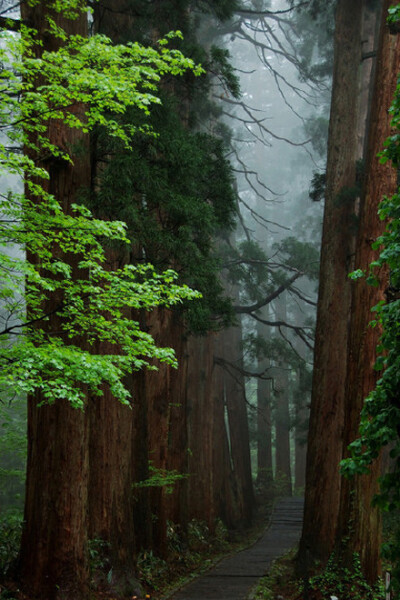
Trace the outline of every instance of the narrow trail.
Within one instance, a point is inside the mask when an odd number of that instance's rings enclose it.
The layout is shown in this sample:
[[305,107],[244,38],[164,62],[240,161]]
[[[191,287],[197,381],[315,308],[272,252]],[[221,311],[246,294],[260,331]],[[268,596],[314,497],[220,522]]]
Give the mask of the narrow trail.
[[251,547],[221,561],[212,569],[174,594],[169,600],[245,600],[250,592],[250,588],[256,584],[258,580],[265,575],[273,560],[277,558],[293,547],[299,540],[301,530],[303,510],[303,498],[285,498],[278,503],[273,512],[270,525],[261,538]]

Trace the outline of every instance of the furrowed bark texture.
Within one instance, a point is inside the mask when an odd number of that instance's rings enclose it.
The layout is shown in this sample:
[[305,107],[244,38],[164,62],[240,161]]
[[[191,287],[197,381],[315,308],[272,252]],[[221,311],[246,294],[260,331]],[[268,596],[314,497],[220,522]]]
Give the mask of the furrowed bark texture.
[[240,497],[234,472],[231,446],[236,434],[231,437],[227,429],[228,416],[225,406],[225,370],[218,364],[214,364],[214,356],[221,357],[224,349],[223,332],[217,334],[213,333],[203,338],[189,338],[188,346],[187,413],[188,437],[188,466],[187,497],[188,501],[187,512],[189,520],[194,518],[205,521],[212,532],[215,528],[216,518],[221,518],[228,526],[233,527],[240,521],[244,520],[243,508],[238,501]]
[[[189,453],[188,448],[188,432],[187,387],[188,364],[187,347],[187,341],[183,331],[184,327],[181,318],[176,326],[180,328],[181,332],[175,348],[179,363],[178,370],[171,372],[171,394],[172,402],[170,406],[169,419],[167,468],[184,475],[188,474]],[[183,533],[187,533],[188,513],[188,478],[177,480],[174,486],[172,494],[167,495],[166,499],[167,509],[167,519],[178,525]]]
[[87,495],[88,457],[86,444],[87,436],[87,418],[83,412],[73,408],[65,401],[58,401],[55,405],[38,407],[41,397],[31,396],[28,402],[28,454],[24,526],[19,561],[22,586],[31,597],[37,598],[73,600],[86,597],[88,590],[87,536]]
[[300,548],[300,560],[307,561],[311,557],[325,561],[329,556],[334,546],[339,503],[340,481],[338,466],[342,456],[342,445],[348,326],[351,296],[348,278],[353,250],[354,196],[347,191],[354,187],[356,178],[357,134],[355,128],[358,112],[358,95],[359,91],[358,74],[361,57],[362,2],[351,2],[339,0],[336,11],[335,47],[333,87],[328,146],[327,181],[321,255],[320,280],[314,360],[314,372],[307,461],[304,522]]
[[188,516],[189,520],[194,518],[206,521],[210,529],[214,528],[215,516],[215,509],[213,497],[213,440],[214,416],[212,382],[212,377],[214,349],[213,336],[209,336],[201,338],[190,338],[188,342],[188,370],[187,393],[189,469],[188,492],[189,499]]
[[[28,397],[28,447],[26,496],[23,533],[19,561],[21,584],[31,597],[70,600],[78,600],[87,596],[89,576],[87,556],[87,485],[88,481],[87,418],[83,412],[73,408],[65,401],[58,401],[53,405],[37,406],[44,399],[39,394]],[[56,197],[65,212],[69,211],[72,203],[77,201],[77,191],[88,185],[90,178],[89,160],[75,157],[75,165],[52,158],[46,164],[50,177],[44,188]],[[21,18],[37,30],[44,45],[37,52],[58,50],[60,41],[45,33],[47,25],[45,20],[46,2],[33,6],[24,1],[21,6]],[[66,150],[86,144],[81,132],[50,121],[48,125],[48,135],[51,143]],[[70,34],[87,35],[86,15],[70,22],[58,14],[54,14],[55,21]],[[46,325],[50,331],[60,331],[60,321],[54,316]],[[53,297],[48,300],[46,308],[52,311],[59,303],[61,298]],[[80,112],[84,107],[76,106],[69,110]],[[29,156],[35,160],[41,159],[28,151]],[[28,260],[35,261],[35,256],[27,256]],[[74,271],[78,258],[72,266]]]
[[[148,453],[150,465],[162,472],[167,468],[167,463],[169,447],[169,429],[171,404],[175,403],[174,390],[174,384],[175,378],[181,376],[171,367],[164,364],[159,366],[159,371],[149,371],[145,374],[148,417]],[[152,518],[152,548],[164,558],[167,554],[167,520],[166,488],[162,486],[150,487],[149,499]],[[174,322],[174,312],[159,308],[150,313],[147,320],[149,331],[160,347],[170,345],[174,348],[179,346],[182,335],[182,331],[178,321]]]
[[[100,585],[108,587],[115,593],[137,593],[138,585],[135,579],[134,554],[135,546],[133,522],[133,486],[132,451],[133,419],[131,408],[120,403],[113,397],[108,387],[103,386],[103,396],[90,398],[87,410],[90,425],[89,432],[89,461],[90,465],[88,502],[89,512],[88,534],[90,540],[101,540],[107,544],[103,548],[108,564],[107,572],[112,572],[111,581],[106,581],[106,573],[95,573],[95,581]],[[108,347],[103,342],[97,350],[105,354],[115,352],[115,347]]]
[[[172,468],[169,454],[175,441],[183,442],[176,433],[182,428],[185,433],[185,418],[174,426],[174,441],[171,436],[171,408],[177,409],[182,408],[180,380],[186,373],[186,369],[182,368],[184,343],[182,330],[183,326],[180,317],[172,311],[159,308],[154,310],[146,316],[146,327],[160,347],[170,345],[176,349],[180,366],[178,370],[164,364],[159,365],[159,370],[139,373],[135,376],[134,429],[133,434],[134,441],[133,468],[136,484],[135,491],[134,516],[137,551],[151,549],[164,557],[167,553],[167,520],[169,504],[167,490],[171,486],[157,485],[141,487],[142,483],[146,484],[147,479],[157,477],[161,484],[163,475],[168,468]],[[174,485],[174,495],[178,492]]]
[[[371,249],[372,242],[383,233],[384,225],[377,213],[379,204],[384,195],[392,195],[397,190],[397,174],[390,163],[379,164],[377,153],[382,150],[384,142],[391,133],[389,109],[395,92],[400,65],[400,38],[389,34],[386,19],[389,6],[395,3],[387,0],[384,6],[370,124],[365,186],[361,204],[359,232],[356,246],[355,267],[367,271],[370,263],[377,258],[378,252]],[[354,283],[349,340],[349,356],[346,386],[346,403],[344,437],[344,456],[348,455],[346,448],[357,436],[363,400],[376,385],[379,373],[373,369],[376,358],[376,348],[381,331],[378,327],[373,328],[368,325],[373,316],[370,309],[384,298],[384,291],[388,284],[388,273],[384,269],[379,275],[380,286],[376,287],[368,285],[364,280]],[[370,583],[374,583],[380,573],[380,515],[378,509],[371,507],[372,498],[378,491],[378,480],[381,470],[380,459],[371,466],[370,474],[343,481],[341,489],[341,499],[339,515],[338,546],[342,549],[344,563],[350,566],[354,551],[359,553],[364,574]]]

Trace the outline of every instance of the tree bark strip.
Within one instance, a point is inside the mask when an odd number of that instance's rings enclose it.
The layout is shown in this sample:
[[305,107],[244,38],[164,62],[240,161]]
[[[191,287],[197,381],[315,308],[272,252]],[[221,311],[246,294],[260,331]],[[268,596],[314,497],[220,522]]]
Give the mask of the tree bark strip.
[[[22,586],[31,597],[70,600],[79,600],[87,596],[89,583],[87,547],[88,423],[84,412],[73,408],[67,401],[59,401],[52,405],[37,406],[43,399],[39,394],[28,397],[28,448],[26,494],[24,524],[19,561],[19,574]],[[89,186],[90,178],[89,159],[73,156],[74,164],[54,159],[46,165],[50,177],[43,187],[57,199],[65,213],[69,213],[72,203],[76,202],[79,190]],[[28,22],[38,33],[43,45],[35,49],[39,56],[43,51],[56,51],[63,42],[46,33],[47,23],[45,17],[48,8],[44,2],[34,6],[25,1],[21,5],[21,16],[24,22]],[[88,140],[79,131],[57,123],[49,122],[47,135],[51,143],[67,151],[79,147],[88,158]],[[69,34],[87,36],[87,20],[84,14],[74,20],[69,20],[54,12],[53,17],[57,24]],[[53,315],[47,325],[50,331],[60,331],[60,320]],[[55,297],[48,301],[50,310],[59,304],[60,299]],[[28,149],[26,154],[34,160],[40,160],[38,156]],[[82,106],[76,106],[69,109],[81,114],[83,110]],[[75,256],[71,269],[76,270],[78,260]],[[35,261],[35,257],[27,256],[27,260]]]
[[300,560],[307,563],[310,557],[326,561],[334,547],[340,494],[340,480],[338,466],[342,456],[342,445],[348,328],[351,297],[348,274],[352,266],[351,258],[354,251],[354,197],[347,192],[356,185],[357,133],[355,128],[358,118],[359,72],[361,57],[361,39],[363,2],[351,2],[339,0],[336,9],[336,27],[335,31],[333,89],[329,133],[327,168],[327,181],[321,255],[320,280],[314,360],[314,372],[307,460],[304,522],[300,548]]
[[[391,132],[389,109],[395,92],[400,65],[400,38],[389,34],[386,19],[389,7],[394,2],[386,0],[384,5],[372,106],[370,133],[366,166],[366,182],[361,204],[359,232],[356,247],[355,266],[367,271],[370,263],[377,258],[378,252],[371,249],[371,243],[384,232],[384,224],[377,215],[379,204],[384,195],[392,195],[397,190],[397,174],[390,163],[383,165],[378,162],[377,153],[382,150],[384,142]],[[376,358],[376,348],[381,331],[368,325],[373,316],[370,309],[384,298],[384,292],[388,284],[388,272],[380,272],[378,287],[368,285],[365,280],[354,283],[349,340],[349,355],[346,390],[344,441],[344,457],[348,455],[347,446],[357,437],[361,411],[364,399],[374,389],[379,373],[373,369]],[[381,470],[380,460],[376,460],[370,469],[370,474],[343,481],[341,489],[341,499],[339,515],[338,546],[344,550],[344,563],[351,564],[353,552],[359,552],[364,575],[371,584],[376,581],[380,572],[380,515],[378,509],[371,507],[372,498],[378,491],[378,480]]]

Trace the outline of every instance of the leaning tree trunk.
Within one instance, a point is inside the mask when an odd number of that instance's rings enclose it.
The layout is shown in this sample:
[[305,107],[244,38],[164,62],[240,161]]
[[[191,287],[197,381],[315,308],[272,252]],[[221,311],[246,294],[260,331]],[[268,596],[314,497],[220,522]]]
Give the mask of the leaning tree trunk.
[[306,569],[309,558],[326,561],[334,547],[340,495],[340,479],[338,465],[342,455],[342,444],[348,327],[351,298],[348,276],[352,263],[351,257],[354,251],[354,234],[352,230],[355,212],[355,197],[349,192],[356,184],[357,132],[359,82],[358,74],[361,58],[362,2],[339,0],[336,9],[336,18],[333,87],[329,134],[327,168],[327,183],[322,240],[319,292],[314,360],[314,370],[307,457],[304,522],[299,555],[300,561]]
[[[28,443],[27,474],[24,524],[19,562],[19,571],[22,585],[30,597],[51,599],[78,600],[87,596],[89,579],[87,552],[87,483],[88,479],[87,418],[83,411],[75,409],[66,401],[59,401],[52,405],[37,406],[44,399],[37,393],[28,397]],[[90,173],[88,146],[78,130],[50,122],[48,126],[48,135],[51,143],[67,151],[79,147],[79,157],[75,157],[74,164],[54,159],[47,164],[50,177],[45,186],[46,191],[54,195],[66,213],[70,212],[71,204],[77,201],[77,190],[89,185]],[[46,3],[34,4],[23,2],[21,6],[22,19],[38,31],[42,44],[38,52],[58,50],[61,41],[44,32],[47,26],[45,18]],[[84,14],[74,20],[67,20],[56,12],[52,17],[68,34],[87,35],[87,20]],[[60,321],[55,317],[51,317],[46,325],[50,331],[60,331]],[[49,299],[46,308],[50,311],[59,304],[60,298],[53,297]],[[71,107],[81,114],[83,106]],[[29,149],[28,154],[34,160],[38,159]],[[28,255],[27,260],[35,261],[35,257]]]
[[[375,88],[372,103],[365,186],[361,204],[359,232],[357,240],[355,266],[367,271],[370,263],[377,258],[378,253],[371,248],[372,242],[383,233],[384,225],[377,215],[378,206],[383,196],[395,193],[397,186],[397,174],[389,163],[379,164],[377,155],[391,131],[389,109],[395,92],[400,65],[400,37],[390,36],[386,21],[388,7],[395,3],[386,0],[384,6],[376,72]],[[357,437],[361,411],[364,399],[375,387],[379,374],[373,369],[376,358],[376,348],[381,331],[368,325],[373,316],[370,309],[384,298],[384,291],[388,284],[388,272],[380,272],[378,287],[369,285],[364,281],[354,283],[350,328],[348,369],[346,385],[346,403],[344,437],[344,448]],[[378,492],[378,480],[381,470],[380,460],[376,460],[370,468],[370,474],[343,481],[341,489],[341,499],[339,515],[338,545],[342,552],[342,559],[346,566],[351,566],[354,552],[359,552],[364,575],[371,584],[377,580],[380,570],[380,514],[377,508],[371,508],[372,497]]]

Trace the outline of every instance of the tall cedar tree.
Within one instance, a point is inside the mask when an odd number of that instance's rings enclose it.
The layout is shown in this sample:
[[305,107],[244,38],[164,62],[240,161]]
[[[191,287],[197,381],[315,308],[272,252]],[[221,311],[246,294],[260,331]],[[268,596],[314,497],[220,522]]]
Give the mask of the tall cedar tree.
[[[87,415],[82,411],[72,407],[67,400],[61,400],[52,405],[37,406],[43,399],[38,394],[28,396],[28,454],[24,526],[20,558],[20,577],[25,588],[35,597],[80,599],[87,595],[89,572],[87,550],[87,498],[88,464],[87,441],[88,427]],[[56,122],[49,126],[49,138],[52,143],[63,148],[83,145],[83,153],[74,166],[68,162],[52,158],[47,166],[49,178],[47,191],[56,195],[66,213],[77,199],[77,190],[89,184],[89,148],[79,130],[65,127],[59,129]],[[60,46],[60,40],[46,34],[47,22],[45,16],[48,8],[44,3],[34,6],[24,1],[21,6],[21,18],[38,31],[39,36],[45,43],[44,48],[39,47],[37,52],[57,50]],[[53,16],[57,24],[69,34],[87,36],[87,16],[83,13],[74,20],[64,18],[60,13]],[[55,316],[50,321],[49,328],[55,332],[60,328],[59,318]],[[59,298],[54,298],[55,307],[59,302]],[[27,256],[28,260],[36,260],[34,256]],[[79,112],[84,107],[76,107]]]
[[[215,328],[215,314],[223,321],[229,321],[229,300],[224,298],[218,276],[219,264],[214,252],[214,235],[232,226],[235,204],[230,169],[224,157],[224,146],[222,140],[205,132],[201,124],[209,118],[211,106],[208,97],[210,82],[206,77],[198,83],[188,76],[179,83],[166,79],[163,85],[163,105],[152,111],[151,121],[158,134],[157,138],[137,136],[133,149],[129,152],[98,133],[93,160],[97,170],[91,202],[96,211],[103,215],[115,214],[127,221],[132,237],[132,251],[129,259],[134,261],[149,260],[161,268],[173,264],[184,281],[189,281],[203,293],[203,300],[190,310],[186,320],[194,332]],[[192,340],[185,350],[183,315],[157,311],[149,315],[142,315],[144,325],[158,340],[167,339],[179,350],[180,369],[176,375],[169,367],[162,367],[160,372],[135,375],[133,382],[136,400],[133,412],[133,447],[124,451],[131,453],[132,466],[130,476],[135,481],[133,505],[135,536],[131,541],[136,551],[151,548],[161,555],[166,553],[166,516],[184,526],[189,516],[207,519],[213,527],[213,515],[224,517],[233,525],[239,514],[225,509],[228,503],[213,487],[213,480],[225,485],[224,494],[232,497],[229,448],[226,439],[223,405],[224,389],[216,382],[217,391],[206,396],[214,403],[209,411],[206,407],[199,378],[216,381],[218,369],[214,370],[209,357],[201,364],[203,340]],[[196,41],[193,30],[194,24],[188,3],[157,2],[152,5],[138,1],[130,4],[102,3],[95,12],[95,25],[98,30],[113,36],[115,40],[135,38],[153,39],[161,32],[177,27],[183,31],[186,51],[208,65],[210,59]],[[111,501],[116,493],[109,485],[108,499],[101,499],[104,492],[95,493],[97,484],[93,479],[90,511],[99,517],[90,535],[100,534],[113,546],[122,533],[113,529],[124,519],[112,516],[120,502]],[[165,472],[165,468],[191,473],[190,483],[179,482],[173,495],[167,498],[163,487],[152,483],[152,474]],[[240,457],[250,453],[246,434],[241,434],[240,445],[235,451]],[[200,485],[198,467],[203,458],[208,461],[200,473],[209,473],[213,479],[205,481],[206,490]],[[104,413],[93,414],[96,432],[108,427]],[[191,407],[199,402],[199,410],[207,412],[212,420],[200,428],[201,417]],[[238,487],[251,488],[249,459],[244,483],[239,475]],[[124,444],[118,427],[112,434],[112,447]],[[94,457],[103,444],[102,437],[93,436]],[[242,501],[239,516],[247,514],[252,504]],[[105,501],[108,526],[100,519]],[[200,347],[192,360],[191,345]],[[131,510],[129,500],[121,510]],[[109,460],[107,470],[113,471],[113,462]],[[241,461],[235,460],[237,470],[241,470]],[[130,119],[138,119],[134,111]],[[215,468],[219,476],[212,477]],[[211,349],[216,341],[210,339]]]
[[336,9],[333,86],[328,144],[327,177],[320,269],[320,279],[314,359],[314,369],[307,458],[304,522],[299,557],[305,569],[310,559],[327,560],[334,547],[340,499],[340,478],[338,466],[342,456],[345,387],[347,360],[348,321],[350,313],[351,291],[348,274],[351,269],[354,250],[354,230],[355,196],[353,191],[356,185],[357,131],[354,124],[358,122],[359,81],[358,77],[361,55],[363,2],[351,2],[339,0]]
[[[383,148],[385,140],[391,133],[391,127],[389,110],[397,84],[400,67],[400,36],[390,35],[386,21],[389,7],[394,4],[391,0],[385,0],[379,41],[375,83],[372,101],[365,184],[361,199],[360,220],[356,246],[355,267],[367,271],[370,263],[377,259],[378,251],[371,248],[374,241],[383,234],[384,222],[378,217],[378,206],[383,197],[394,194],[397,187],[397,175],[389,162],[382,164],[378,162],[377,155]],[[387,267],[376,273],[379,285],[371,286],[364,280],[353,284],[352,304],[349,336],[348,363],[345,398],[344,456],[348,457],[347,446],[357,437],[360,420],[360,415],[364,400],[375,387],[380,373],[373,368],[377,358],[376,349],[381,332],[379,327],[368,326],[372,318],[371,308],[385,299],[384,293],[389,284]],[[380,574],[380,541],[381,527],[379,509],[371,506],[372,500],[379,490],[378,479],[381,473],[381,464],[378,458],[371,466],[369,474],[359,475],[342,482],[337,546],[342,552],[342,560],[347,567],[351,566],[354,551],[359,553],[363,572],[367,580],[373,585]]]
[[[177,52],[168,66],[168,51],[159,53],[140,47],[113,47],[102,38],[88,38],[86,9],[78,3],[69,4],[65,15],[63,3],[33,5],[29,2],[22,4],[22,39],[27,47],[30,34],[35,38],[28,55],[23,56],[21,69],[30,79],[21,78],[23,93],[20,112],[25,116],[25,164],[31,165],[26,182],[26,199],[22,198],[25,206],[35,205],[40,215],[45,201],[62,214],[57,221],[46,214],[42,223],[52,240],[38,249],[29,239],[26,264],[32,267],[25,270],[46,286],[36,303],[32,283],[27,283],[27,308],[32,327],[31,334],[41,361],[32,369],[38,375],[28,390],[37,389],[28,398],[28,464],[23,537],[19,559],[19,574],[23,585],[33,597],[76,599],[87,597],[89,580],[87,540],[88,468],[88,417],[80,408],[85,408],[89,389],[96,395],[100,381],[108,381],[115,396],[124,401],[127,397],[120,378],[131,368],[141,368],[149,356],[171,361],[172,355],[169,349],[152,352],[152,338],[137,329],[137,323],[125,318],[122,307],[171,304],[160,299],[175,296],[173,287],[155,286],[151,289],[137,279],[132,287],[129,273],[140,272],[134,269],[119,271],[118,275],[102,270],[103,253],[95,235],[123,240],[124,236],[110,235],[110,226],[88,217],[74,222],[71,213],[79,191],[90,185],[90,168],[88,138],[82,134],[93,125],[92,119],[110,124],[114,133],[124,134],[115,121],[107,121],[104,108],[121,113],[140,97],[151,101],[151,95],[138,93],[137,84],[153,91],[157,88],[142,77],[150,76],[156,82],[159,71],[179,73],[190,64]],[[97,84],[106,70],[108,83],[115,84],[115,79],[110,79],[110,66],[116,63],[120,75],[130,73],[125,82],[128,93],[115,100],[110,87],[97,88],[90,105],[85,104],[93,78]],[[103,360],[94,354],[94,339],[108,340],[115,351]],[[69,227],[73,231],[82,229],[90,247],[84,257],[85,242],[77,236],[64,238]],[[57,61],[61,58],[62,67],[69,68],[67,81],[57,87],[57,76],[66,75]],[[90,53],[92,41],[96,44],[96,71]],[[116,368],[111,357],[116,350],[122,369]],[[44,369],[42,360],[54,350],[48,361],[53,368]],[[78,291],[77,297],[68,298],[70,289]],[[96,226],[95,232],[89,239],[86,233]],[[84,353],[85,346],[90,343],[92,352]],[[71,87],[68,96],[63,95],[68,83]],[[46,175],[37,166],[45,163]],[[160,279],[152,271],[153,284]],[[55,350],[65,350],[59,359]],[[88,80],[80,74],[85,67]],[[116,328],[116,323],[123,323],[123,329]],[[93,319],[93,305],[98,309]],[[78,56],[79,72],[74,61]],[[105,314],[109,317],[104,328]],[[142,67],[146,54],[148,62]],[[32,29],[24,29],[27,22]],[[114,375],[107,379],[107,371]]]

